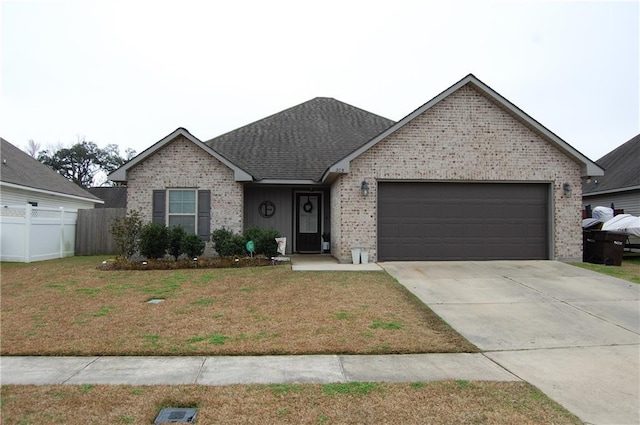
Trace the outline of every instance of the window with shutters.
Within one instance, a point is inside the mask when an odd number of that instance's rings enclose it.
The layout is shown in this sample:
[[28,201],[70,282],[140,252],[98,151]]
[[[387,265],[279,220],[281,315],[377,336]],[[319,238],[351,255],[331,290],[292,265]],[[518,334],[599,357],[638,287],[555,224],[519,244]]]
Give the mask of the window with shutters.
[[169,227],[181,225],[186,232],[196,234],[197,232],[197,203],[196,190],[184,189],[170,189],[168,192],[168,225]]
[[210,241],[211,196],[211,190],[181,189],[152,190],[152,219],[154,223],[170,226],[181,225],[187,232],[197,234],[204,241]]

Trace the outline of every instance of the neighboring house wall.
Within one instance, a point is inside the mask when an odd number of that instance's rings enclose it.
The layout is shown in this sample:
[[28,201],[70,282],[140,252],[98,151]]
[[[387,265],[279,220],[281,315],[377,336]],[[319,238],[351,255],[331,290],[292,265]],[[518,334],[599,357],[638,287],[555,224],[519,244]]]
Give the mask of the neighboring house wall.
[[624,213],[636,216],[640,216],[640,189],[637,190],[627,191],[600,195],[588,196],[584,196],[582,202],[583,206],[590,205],[592,209],[599,206],[611,207],[612,202],[616,209],[623,209]]
[[[369,249],[371,260],[377,260],[377,210],[377,180],[449,181],[524,181],[552,183],[552,256],[556,259],[581,259],[582,239],[580,215],[581,201],[581,172],[579,165],[472,88],[463,87],[434,106],[351,162],[350,173],[339,177],[332,185],[332,254],[344,263],[350,260],[350,249],[355,246]],[[367,180],[371,189],[368,197],[363,197],[360,192],[361,180]],[[571,185],[573,192],[570,198],[563,197],[562,186],[565,182]]]
[[86,209],[90,209],[94,208],[94,202],[80,200],[69,196],[59,195],[35,191],[28,188],[21,189],[12,187],[3,186],[0,190],[0,205],[24,205],[30,202],[36,202],[38,207],[57,208],[61,207],[69,210]]
[[191,142],[183,137],[179,137],[174,141],[170,143],[140,163],[128,170],[127,209],[140,211],[143,221],[147,222],[152,220],[152,196],[153,190],[164,190],[173,188],[207,190],[211,191],[210,231],[225,227],[237,233],[242,232],[243,226],[243,189],[242,184],[235,181],[233,171]]

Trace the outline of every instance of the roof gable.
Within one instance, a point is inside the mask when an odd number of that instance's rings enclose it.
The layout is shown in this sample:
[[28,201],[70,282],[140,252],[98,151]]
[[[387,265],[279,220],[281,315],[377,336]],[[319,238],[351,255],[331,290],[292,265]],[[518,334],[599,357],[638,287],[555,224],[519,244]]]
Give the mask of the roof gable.
[[598,165],[606,170],[604,176],[594,179],[589,183],[583,184],[583,194],[597,193],[607,191],[616,191],[626,189],[635,189],[640,188],[640,133],[634,137],[596,161]]
[[393,124],[393,121],[387,119],[331,98],[318,97],[207,141],[207,145],[249,171],[257,180],[314,182],[320,181],[325,170],[332,164],[362,145]]
[[142,162],[147,158],[157,152],[180,136],[184,137],[224,164],[234,172],[235,181],[252,181],[252,176],[243,169],[239,167],[217,152],[212,149],[190,133],[185,128],[179,128],[174,131],[144,151],[139,154],[130,161],[108,175],[109,180],[120,182],[127,181],[127,170]]
[[0,181],[4,184],[22,188],[53,193],[82,199],[97,203],[102,203],[103,201],[74,183],[68,180],[61,175],[24,152],[4,139],[0,138],[1,144],[1,153],[2,161],[0,165]]
[[465,77],[387,129],[365,144],[330,166],[324,175],[323,180],[328,178],[332,174],[349,172],[350,162],[372,147],[400,129],[417,117],[436,105],[443,100],[466,85],[470,86],[514,117],[524,125],[539,134],[576,162],[582,165],[582,175],[587,176],[601,176],[604,172],[599,166],[521,110],[481,81],[471,74]]

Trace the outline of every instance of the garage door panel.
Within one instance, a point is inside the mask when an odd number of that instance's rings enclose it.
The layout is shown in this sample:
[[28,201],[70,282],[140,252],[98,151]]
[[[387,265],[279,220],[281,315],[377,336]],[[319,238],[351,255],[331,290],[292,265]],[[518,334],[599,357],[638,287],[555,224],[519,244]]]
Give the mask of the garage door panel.
[[379,259],[386,260],[541,259],[548,259],[548,184],[466,183],[402,183],[380,182],[378,190],[378,243]]

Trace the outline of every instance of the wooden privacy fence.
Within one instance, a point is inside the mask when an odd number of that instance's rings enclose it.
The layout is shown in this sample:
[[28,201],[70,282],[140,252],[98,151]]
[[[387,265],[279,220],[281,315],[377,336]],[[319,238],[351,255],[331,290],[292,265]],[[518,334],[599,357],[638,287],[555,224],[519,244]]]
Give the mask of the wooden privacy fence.
[[124,217],[126,214],[126,208],[99,208],[97,209],[84,209],[78,210],[75,246],[75,255],[116,254],[116,246],[110,231],[112,220],[117,217]]

